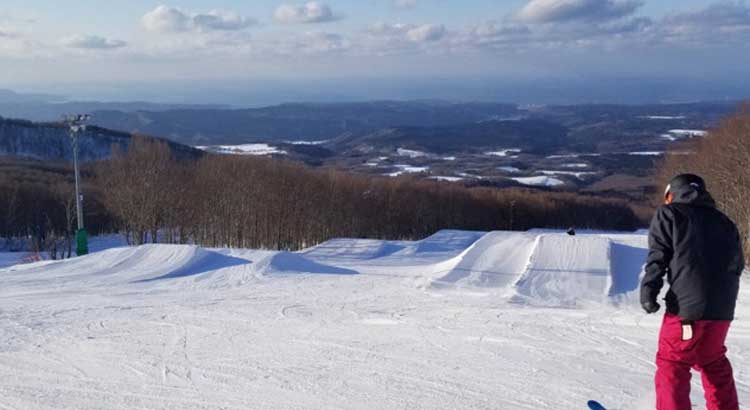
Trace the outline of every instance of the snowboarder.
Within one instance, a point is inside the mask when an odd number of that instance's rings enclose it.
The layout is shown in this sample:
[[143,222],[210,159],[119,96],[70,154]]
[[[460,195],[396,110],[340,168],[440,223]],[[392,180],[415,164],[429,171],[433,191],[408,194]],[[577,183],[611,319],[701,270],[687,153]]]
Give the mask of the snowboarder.
[[725,340],[734,314],[740,278],[745,263],[740,239],[736,225],[718,209],[702,178],[691,174],[681,174],[672,179],[665,192],[665,204],[658,209],[651,223],[649,235],[649,253],[641,288],[641,305],[648,314],[655,313],[660,309],[657,299],[663,285],[663,276],[667,276],[669,288],[665,298],[666,309],[659,336],[655,381],[657,410],[691,410],[690,391],[691,368],[701,373],[708,410],[738,410],[738,399],[731,365],[726,356]]

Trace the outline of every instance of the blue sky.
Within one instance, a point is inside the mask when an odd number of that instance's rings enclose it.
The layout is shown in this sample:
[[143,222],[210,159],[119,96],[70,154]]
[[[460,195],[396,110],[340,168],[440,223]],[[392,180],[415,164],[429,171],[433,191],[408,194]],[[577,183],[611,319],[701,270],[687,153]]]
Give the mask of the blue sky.
[[[750,51],[750,4],[742,0],[335,0],[322,1],[244,0],[104,1],[60,0],[3,0],[0,11],[0,88],[59,92],[78,98],[189,100],[198,99],[221,103],[222,95],[233,102],[244,98],[234,88],[243,87],[271,97],[275,89],[287,98],[324,98],[329,94],[353,99],[431,97],[479,98],[479,89],[492,88],[480,98],[491,99],[493,91],[502,94],[502,84],[578,84],[585,79],[595,79],[601,84],[624,79],[675,85],[690,81],[714,85],[721,97],[724,90],[738,92],[733,80],[745,78]],[[191,85],[203,91],[184,92]],[[424,84],[420,92],[412,91],[417,84]],[[375,91],[365,84],[380,84]]]

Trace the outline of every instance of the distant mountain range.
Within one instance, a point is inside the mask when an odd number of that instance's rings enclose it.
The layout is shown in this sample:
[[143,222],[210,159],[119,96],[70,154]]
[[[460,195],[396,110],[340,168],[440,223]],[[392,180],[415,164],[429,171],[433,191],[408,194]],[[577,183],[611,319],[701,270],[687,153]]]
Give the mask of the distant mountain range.
[[[35,123],[24,120],[9,120],[0,118],[0,156],[8,156],[50,161],[72,161],[72,147],[67,127],[58,123]],[[110,157],[114,146],[126,150],[134,134],[105,129],[97,126],[89,126],[86,131],[80,135],[79,144],[79,153],[81,161],[92,161],[104,159]],[[178,157],[189,157],[196,158],[201,155],[203,151],[169,141],[167,142]]]
[[531,153],[552,153],[564,147],[569,130],[564,126],[541,119],[520,119],[516,120],[487,120],[479,122],[450,125],[432,126],[412,126],[388,128],[365,134],[347,134],[333,140],[329,143],[323,144],[332,148],[345,147],[352,149],[367,147],[372,147],[385,152],[406,148],[440,154],[467,152],[484,149],[505,148],[509,147]]
[[177,110],[128,112],[122,111],[98,111],[93,113],[95,123],[109,128],[162,136],[181,143],[192,145],[238,144],[255,141],[278,142],[298,140],[327,140],[346,134],[370,133],[385,128],[404,126],[425,127],[471,123],[494,118],[517,117],[518,111],[516,105],[484,103],[452,103],[429,101],[401,102],[383,101],[362,103],[306,104],[286,104],[264,108],[224,110],[184,109]]
[[63,115],[83,113],[90,113],[98,111],[118,111],[127,112],[150,111],[156,112],[168,110],[183,109],[209,109],[226,108],[225,106],[213,105],[164,104],[144,102],[109,102],[87,101],[71,101],[61,96],[46,94],[24,94],[0,88],[0,117],[24,119],[41,122],[59,121]]
[[[641,197],[651,189],[653,167],[674,142],[702,135],[737,107],[737,102],[715,102],[680,104],[622,105],[557,105],[543,106],[494,103],[462,103],[439,101],[378,101],[362,103],[298,103],[251,109],[154,105],[141,103],[51,103],[45,95],[23,96],[0,92],[0,107],[46,107],[55,112],[92,113],[94,125],[82,146],[84,160],[106,158],[114,145],[126,146],[133,134],[157,136],[169,140],[176,151],[188,155],[201,155],[193,147],[224,154],[281,156],[316,166],[327,166],[376,175],[394,176],[408,174],[448,181],[460,181],[492,186],[537,185],[559,189],[582,189],[598,192],[631,189],[634,197]],[[3,119],[0,123],[0,154],[35,158],[69,160],[70,152],[67,131],[58,124]]]

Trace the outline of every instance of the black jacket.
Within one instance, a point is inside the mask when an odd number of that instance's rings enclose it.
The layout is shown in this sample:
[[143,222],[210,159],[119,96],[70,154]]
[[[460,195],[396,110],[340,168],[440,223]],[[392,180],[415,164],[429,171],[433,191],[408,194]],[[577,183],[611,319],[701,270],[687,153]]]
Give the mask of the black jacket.
[[740,279],[745,264],[738,230],[734,223],[716,208],[714,201],[708,192],[687,186],[674,193],[675,197],[672,203],[659,208],[652,221],[649,234],[649,253],[641,288],[641,301],[655,301],[663,285],[663,278],[666,273],[670,288],[665,298],[667,311],[687,320],[733,320]]

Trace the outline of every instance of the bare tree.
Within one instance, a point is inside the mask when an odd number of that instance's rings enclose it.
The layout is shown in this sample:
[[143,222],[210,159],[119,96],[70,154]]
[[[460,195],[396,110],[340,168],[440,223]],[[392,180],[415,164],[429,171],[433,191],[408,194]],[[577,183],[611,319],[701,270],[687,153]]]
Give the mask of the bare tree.
[[697,138],[680,145],[669,153],[661,167],[659,178],[663,185],[676,174],[688,172],[699,174],[705,179],[720,208],[726,212],[739,226],[745,245],[746,254],[750,255],[750,181],[750,119],[750,104],[743,104],[736,114],[724,120],[715,128],[711,130],[706,138]]

